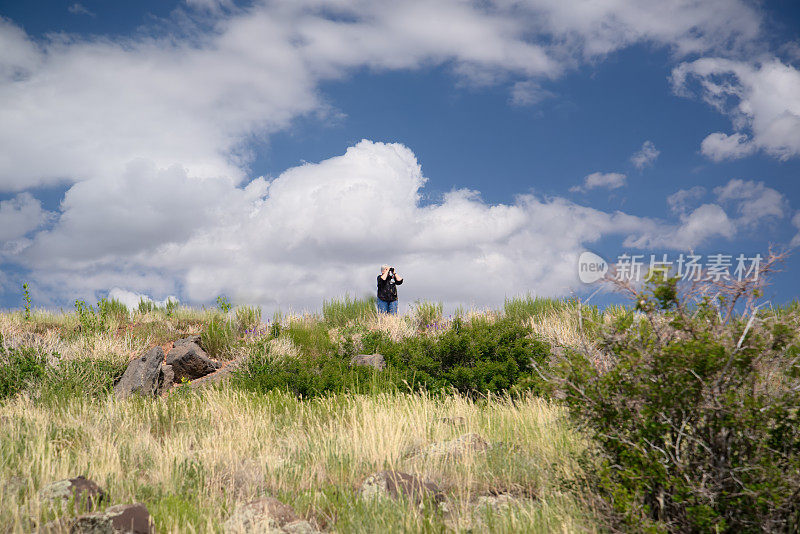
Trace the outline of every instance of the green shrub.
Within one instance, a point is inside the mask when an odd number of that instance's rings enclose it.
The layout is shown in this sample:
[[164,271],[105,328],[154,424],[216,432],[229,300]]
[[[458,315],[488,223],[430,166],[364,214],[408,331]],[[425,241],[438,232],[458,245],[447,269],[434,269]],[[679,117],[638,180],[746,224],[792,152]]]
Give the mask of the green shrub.
[[0,401],[11,397],[22,391],[32,383],[37,383],[44,377],[47,363],[46,355],[40,351],[30,348],[11,349],[5,347],[2,336],[0,334]]
[[[591,355],[570,352],[553,384],[562,390],[571,415],[587,429],[598,446],[592,453],[590,484],[603,499],[602,509],[612,529],[689,532],[797,532],[800,526],[800,416],[799,345],[793,345],[796,330],[775,317],[772,323],[731,316],[727,322],[708,298],[694,306],[682,299],[674,280],[657,281],[636,297],[637,307],[644,312],[646,320],[634,321],[623,315],[604,331],[605,349],[617,360],[611,369],[603,373],[594,368]],[[755,287],[741,294],[754,295]]]
[[226,314],[231,311],[232,306],[230,302],[227,297],[223,296],[218,296],[216,300],[218,309],[224,314]]
[[281,331],[282,335],[288,336],[307,358],[315,358],[331,354],[336,351],[336,345],[331,341],[328,328],[324,323],[313,318],[303,318],[305,319],[290,321]]
[[257,307],[247,306],[241,306],[236,309],[235,315],[237,328],[240,334],[242,334],[248,331],[254,331],[261,323],[261,309]]
[[209,322],[201,334],[201,343],[205,351],[211,356],[215,358],[222,359],[229,357],[238,340],[238,333],[231,321],[219,316],[215,316]]
[[46,402],[56,402],[74,397],[101,397],[112,392],[114,383],[121,377],[127,367],[128,362],[120,359],[93,358],[61,359],[56,358],[54,364],[46,368],[46,372],[38,386],[39,398]]
[[267,391],[274,388],[288,390],[307,397],[335,392],[358,392],[406,389],[445,392],[454,390],[474,396],[488,393],[517,392],[528,390],[541,391],[541,380],[533,373],[532,360],[544,365],[549,354],[549,345],[530,337],[530,329],[511,321],[501,320],[494,323],[477,320],[458,325],[436,337],[420,335],[396,343],[382,332],[370,332],[362,335],[361,342],[363,352],[384,354],[387,369],[379,372],[367,367],[349,365],[353,344],[344,342],[339,348],[331,342],[322,322],[293,322],[284,331],[302,351],[302,357],[273,359],[264,350],[250,358],[237,382],[240,387],[258,391]]
[[345,295],[344,299],[335,299],[323,302],[323,314],[324,320],[329,326],[338,327],[343,327],[353,322],[362,323],[376,317],[376,297],[355,298],[351,299],[349,295]]

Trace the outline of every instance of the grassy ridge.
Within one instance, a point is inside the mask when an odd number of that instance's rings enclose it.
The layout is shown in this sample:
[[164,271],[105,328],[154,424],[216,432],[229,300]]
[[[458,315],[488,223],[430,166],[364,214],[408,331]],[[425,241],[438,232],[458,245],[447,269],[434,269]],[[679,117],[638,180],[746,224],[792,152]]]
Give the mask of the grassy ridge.
[[[481,377],[462,375],[482,361],[487,379],[496,373],[492,363],[521,365],[535,342],[531,324],[518,316],[512,321],[495,312],[461,313],[457,319],[442,317],[439,305],[421,303],[406,317],[379,316],[367,310],[366,301],[348,299],[326,303],[322,316],[279,316],[264,325],[255,309],[206,310],[145,308],[125,316],[114,304],[81,308],[68,315],[35,310],[27,321],[22,313],[0,314],[0,332],[8,349],[0,367],[14,386],[0,400],[0,489],[4,490],[0,520],[12,532],[26,532],[55,515],[36,494],[48,482],[82,474],[95,480],[111,494],[114,503],[144,501],[153,515],[160,532],[216,532],[236,506],[263,494],[278,497],[323,530],[409,532],[473,531],[538,532],[594,530],[591,512],[581,498],[564,490],[563,480],[574,480],[578,468],[574,460],[586,443],[563,418],[563,409],[519,389],[514,396],[484,394],[508,389],[501,384],[455,393],[450,385],[457,377],[467,386]],[[248,358],[250,374],[221,389],[174,391],[168,398],[115,400],[109,388],[129,360],[149,348],[197,332],[219,358]],[[363,501],[356,490],[366,476],[384,468],[412,472],[437,482],[448,496],[450,512],[425,511],[406,501]],[[489,451],[453,458],[410,454],[433,443],[452,439],[473,431],[494,445]],[[385,351],[391,369],[383,373],[348,366],[349,357],[359,351]],[[504,491],[518,496],[518,504],[498,515],[475,506],[477,495]],[[299,377],[312,384],[305,392],[294,389]],[[566,324],[574,321],[566,313],[549,319]],[[519,355],[507,354],[506,347],[518,346]],[[428,368],[428,383],[419,371]]]

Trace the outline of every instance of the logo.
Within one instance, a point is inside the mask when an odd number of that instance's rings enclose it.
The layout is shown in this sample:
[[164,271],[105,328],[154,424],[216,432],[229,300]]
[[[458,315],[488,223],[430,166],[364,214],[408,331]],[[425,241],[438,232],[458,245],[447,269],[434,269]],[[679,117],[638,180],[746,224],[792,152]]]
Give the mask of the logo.
[[596,254],[585,250],[580,256],[578,262],[578,275],[581,282],[588,284],[598,281],[604,277],[608,270],[608,264],[603,258]]

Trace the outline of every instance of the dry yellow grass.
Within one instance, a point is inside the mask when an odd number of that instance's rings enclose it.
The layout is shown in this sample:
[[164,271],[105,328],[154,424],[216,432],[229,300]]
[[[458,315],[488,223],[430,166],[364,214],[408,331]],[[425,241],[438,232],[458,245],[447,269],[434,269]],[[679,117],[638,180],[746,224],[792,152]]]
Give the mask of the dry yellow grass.
[[[346,532],[380,529],[417,532],[435,523],[452,530],[489,528],[476,517],[472,503],[476,496],[493,489],[534,496],[498,520],[497,529],[511,531],[572,532],[591,528],[581,504],[558,489],[557,477],[573,478],[576,467],[571,456],[582,447],[582,440],[562,423],[560,410],[533,396],[517,402],[497,398],[477,403],[456,395],[438,399],[425,395],[336,396],[304,402],[276,392],[266,397],[229,390],[214,390],[154,400],[134,399],[126,401],[77,399],[56,407],[41,406],[22,395],[0,406],[2,464],[0,478],[5,485],[0,520],[12,532],[26,532],[32,527],[29,518],[48,519],[47,507],[36,494],[45,483],[82,474],[94,479],[109,491],[114,503],[145,501],[162,532],[210,532],[218,530],[235,506],[263,494],[277,495],[321,527]],[[367,475],[382,468],[409,471],[437,482],[449,495],[451,511],[449,515],[422,513],[412,504],[362,502],[355,490]],[[467,453],[455,459],[444,456],[407,455],[417,447],[469,432],[478,433],[496,446],[486,453]],[[462,425],[442,421],[443,417],[463,417]]]

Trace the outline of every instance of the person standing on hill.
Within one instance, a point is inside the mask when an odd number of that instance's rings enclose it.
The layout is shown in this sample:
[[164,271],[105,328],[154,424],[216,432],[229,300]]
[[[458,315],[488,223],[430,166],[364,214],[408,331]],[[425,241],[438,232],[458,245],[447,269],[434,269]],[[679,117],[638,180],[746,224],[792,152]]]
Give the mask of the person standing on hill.
[[385,264],[381,266],[381,273],[377,278],[377,302],[378,312],[396,315],[398,311],[397,302],[398,299],[396,286],[403,284],[403,278],[395,273],[394,267]]

